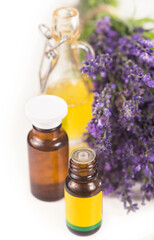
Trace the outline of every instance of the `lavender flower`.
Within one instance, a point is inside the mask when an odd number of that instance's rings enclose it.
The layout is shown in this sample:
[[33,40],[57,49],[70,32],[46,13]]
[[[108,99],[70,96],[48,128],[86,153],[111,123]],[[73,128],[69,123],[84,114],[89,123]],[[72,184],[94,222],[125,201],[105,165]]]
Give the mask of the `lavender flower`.
[[142,201],[149,200],[154,197],[154,149],[153,144],[154,128],[153,124],[154,110],[153,92],[154,84],[154,49],[154,42],[144,38],[144,28],[139,28],[133,29],[131,35],[122,36],[113,28],[109,16],[97,22],[95,31],[89,40],[94,49],[96,54],[96,58],[85,61],[84,65],[80,70],[93,79],[94,91],[93,116],[87,127],[88,133],[85,134],[85,139],[92,148],[96,150],[97,154],[99,170],[102,178],[102,184],[104,193],[109,194],[116,191],[120,196],[125,208],[129,211],[136,211],[138,208],[138,204],[133,202],[133,193],[132,189],[137,182],[140,182]]
[[105,69],[110,68],[110,64],[112,60],[109,56],[109,54],[101,54],[97,56],[96,57],[95,59],[91,59],[88,61],[84,61],[85,66],[81,68],[82,73],[87,73],[87,76],[93,78],[91,79],[96,80],[97,76],[98,71],[99,72],[101,76],[102,77],[106,77],[106,73]]
[[96,33],[98,34],[102,34],[102,32],[104,32],[108,33],[110,29],[111,28],[110,17],[106,16],[105,18],[97,22],[96,27]]
[[102,92],[100,94],[96,93],[95,94],[93,106],[93,117],[88,125],[87,129],[89,134],[94,138],[96,139],[96,143],[94,148],[100,152],[102,151],[110,153],[111,151],[110,147],[111,145],[111,123],[112,125],[111,116],[111,109],[110,111],[111,105],[111,101],[112,95],[115,90],[115,84],[106,84],[106,86]]

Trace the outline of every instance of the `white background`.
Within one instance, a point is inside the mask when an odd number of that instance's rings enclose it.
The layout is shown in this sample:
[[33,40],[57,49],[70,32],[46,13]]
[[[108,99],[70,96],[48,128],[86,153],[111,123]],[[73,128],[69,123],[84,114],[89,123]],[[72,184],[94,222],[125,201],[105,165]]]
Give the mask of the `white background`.
[[[0,87],[1,91],[0,96],[0,147],[0,155],[1,159],[0,166],[0,218],[1,222],[0,239],[5,240],[14,239],[18,240],[45,239],[80,239],[80,237],[74,235],[69,232],[65,225],[64,204],[64,200],[52,203],[41,202],[30,195],[26,141],[26,136],[31,127],[30,122],[25,118],[24,111],[25,102],[31,97],[39,94],[39,88],[38,73],[42,50],[43,50],[43,38],[38,30],[38,24],[43,23],[50,25],[52,11],[57,7],[67,5],[71,5],[76,1],[66,0],[59,0],[55,1],[51,0],[28,0],[24,1],[20,0],[4,0],[0,6]],[[122,205],[118,199],[104,197],[104,202],[103,225],[99,232],[87,239],[120,240],[154,240],[154,201],[152,201],[135,213],[127,215]],[[128,16],[134,14],[134,6],[136,2],[135,17],[154,16],[154,0],[145,0],[130,1],[120,0],[121,4],[119,8],[121,15]]]

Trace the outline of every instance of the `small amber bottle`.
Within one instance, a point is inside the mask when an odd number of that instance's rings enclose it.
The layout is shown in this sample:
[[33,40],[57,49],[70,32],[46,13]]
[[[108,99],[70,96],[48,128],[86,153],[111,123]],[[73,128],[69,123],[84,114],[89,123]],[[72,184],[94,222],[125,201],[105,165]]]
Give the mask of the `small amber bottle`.
[[68,228],[72,232],[78,235],[90,235],[96,232],[100,228],[102,220],[102,196],[101,183],[100,179],[98,175],[97,168],[95,152],[88,148],[80,148],[73,151],[71,157],[69,164],[69,168],[68,175],[65,181],[65,201],[66,223]]
[[60,199],[64,196],[64,182],[67,175],[68,167],[68,138],[66,133],[61,127],[62,119],[66,116],[67,112],[67,106],[66,102],[62,99],[56,96],[47,96],[43,95],[32,98],[26,105],[26,113],[28,117],[32,122],[34,128],[29,132],[27,140],[28,142],[29,168],[30,174],[31,190],[32,194],[37,198],[41,200],[48,201],[54,201]]

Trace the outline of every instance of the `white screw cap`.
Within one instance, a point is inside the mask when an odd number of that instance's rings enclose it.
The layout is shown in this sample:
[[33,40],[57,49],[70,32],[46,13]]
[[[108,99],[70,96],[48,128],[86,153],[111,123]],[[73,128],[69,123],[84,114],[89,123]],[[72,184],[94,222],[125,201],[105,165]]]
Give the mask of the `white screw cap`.
[[26,105],[25,110],[27,116],[31,121],[34,126],[41,129],[50,129],[54,128],[58,126],[62,123],[62,119],[67,115],[68,110],[67,103],[61,98],[57,96],[51,95],[42,95],[33,98],[28,101]]

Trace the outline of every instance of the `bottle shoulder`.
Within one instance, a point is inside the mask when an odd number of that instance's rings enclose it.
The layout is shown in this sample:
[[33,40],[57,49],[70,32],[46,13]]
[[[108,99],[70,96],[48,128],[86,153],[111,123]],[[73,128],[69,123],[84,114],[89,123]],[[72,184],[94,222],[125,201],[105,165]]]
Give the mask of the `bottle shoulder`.
[[74,196],[79,197],[90,197],[95,195],[99,193],[102,189],[101,179],[100,178],[98,174],[96,174],[96,176],[91,179],[82,181],[78,180],[76,180],[72,178],[68,175],[65,181],[65,188],[67,192]]
[[46,151],[55,151],[61,148],[62,147],[67,146],[68,148],[68,137],[64,129],[62,128],[60,128],[58,134],[54,135],[49,133],[43,134],[40,131],[40,134],[34,132],[36,131],[30,130],[30,132],[28,134],[27,139],[28,145],[39,150]]

